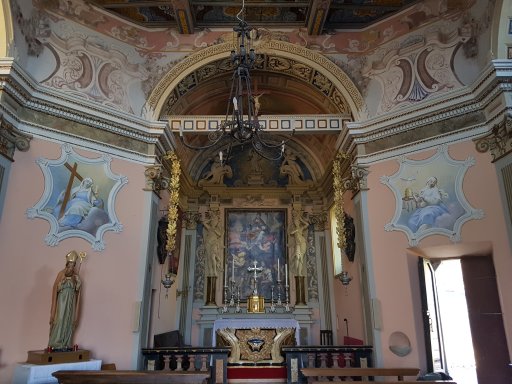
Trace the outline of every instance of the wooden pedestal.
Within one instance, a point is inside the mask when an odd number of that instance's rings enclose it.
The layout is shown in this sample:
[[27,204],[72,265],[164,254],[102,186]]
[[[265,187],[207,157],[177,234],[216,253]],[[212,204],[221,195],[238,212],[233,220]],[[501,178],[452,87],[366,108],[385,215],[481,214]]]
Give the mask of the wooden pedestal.
[[61,352],[47,352],[43,350],[37,350],[35,351],[28,351],[28,356],[27,363],[40,365],[68,363],[84,361],[90,361],[90,351],[86,350],[82,350]]

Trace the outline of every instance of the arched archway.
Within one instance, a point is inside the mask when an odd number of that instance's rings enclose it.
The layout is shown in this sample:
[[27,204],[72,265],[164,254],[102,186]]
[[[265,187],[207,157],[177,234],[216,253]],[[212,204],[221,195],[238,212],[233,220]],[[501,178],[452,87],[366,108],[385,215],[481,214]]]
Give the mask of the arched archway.
[[11,16],[12,14],[9,0],[2,0],[0,10],[0,57],[7,57],[10,55],[8,51],[9,47],[12,43],[13,39],[13,29]]
[[[345,113],[350,114],[354,120],[363,119],[366,115],[363,97],[348,75],[329,59],[318,53],[294,44],[269,38],[254,43],[258,53],[266,56],[285,59],[302,66],[307,71],[314,72],[308,77],[310,86],[316,87],[326,95],[334,105],[338,105],[340,110],[345,109]],[[187,57],[173,67],[159,82],[149,97],[144,109],[147,119],[158,119],[168,104],[172,102],[183,94],[179,87],[180,83],[189,78],[188,84],[192,79],[194,72],[227,58],[235,43],[231,41],[209,47],[199,51]],[[275,73],[279,72],[278,65],[275,69]]]

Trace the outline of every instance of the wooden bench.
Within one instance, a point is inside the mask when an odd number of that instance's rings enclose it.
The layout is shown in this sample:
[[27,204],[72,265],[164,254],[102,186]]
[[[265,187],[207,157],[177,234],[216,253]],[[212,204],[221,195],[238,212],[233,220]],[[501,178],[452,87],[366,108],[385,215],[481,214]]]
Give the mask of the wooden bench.
[[[403,384],[408,383],[419,383],[416,381],[404,381],[404,377],[408,377],[410,376],[416,378],[419,373],[419,368],[364,368],[348,367],[346,368],[302,368],[301,371],[304,376],[307,377],[309,384],[323,384],[332,383],[332,378],[337,377],[360,377],[362,378],[380,376],[396,376],[397,380],[398,381],[388,382],[386,383],[399,383]],[[429,383],[435,383],[456,384],[452,381],[420,381],[424,384]],[[360,381],[357,383],[375,383],[372,381]],[[325,380],[321,380],[320,378],[329,378]]]
[[[456,384],[455,382],[451,381],[418,381],[414,380],[416,381],[385,381],[386,384]],[[359,384],[374,384],[379,382],[373,381],[355,381],[352,383]],[[317,382],[319,381],[311,383],[320,383],[324,384],[329,383],[329,384],[336,383],[342,383],[344,382],[323,381]]]
[[204,384],[210,376],[209,372],[170,371],[144,371],[122,370],[98,371],[84,371],[62,370],[57,371],[52,374],[57,379],[60,384],[110,384],[114,383],[119,384],[139,384],[143,383],[148,384],[172,383],[181,384]]

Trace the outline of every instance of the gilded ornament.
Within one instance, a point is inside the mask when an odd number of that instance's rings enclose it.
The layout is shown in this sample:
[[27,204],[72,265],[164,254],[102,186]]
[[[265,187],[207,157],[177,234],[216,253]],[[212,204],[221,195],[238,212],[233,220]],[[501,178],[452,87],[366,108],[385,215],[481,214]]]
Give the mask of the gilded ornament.
[[345,214],[343,209],[344,205],[343,195],[346,189],[344,183],[342,179],[342,175],[341,166],[342,162],[349,158],[347,154],[339,152],[336,157],[333,163],[333,177],[334,199],[335,216],[337,224],[336,228],[336,232],[338,237],[338,241],[337,246],[342,250],[344,250],[346,246],[345,224]]
[[171,162],[171,173],[168,188],[169,195],[168,212],[167,216],[168,220],[166,251],[171,252],[175,249],[176,243],[176,238],[178,214],[179,193],[181,168],[176,154],[171,151],[166,154],[163,159]]

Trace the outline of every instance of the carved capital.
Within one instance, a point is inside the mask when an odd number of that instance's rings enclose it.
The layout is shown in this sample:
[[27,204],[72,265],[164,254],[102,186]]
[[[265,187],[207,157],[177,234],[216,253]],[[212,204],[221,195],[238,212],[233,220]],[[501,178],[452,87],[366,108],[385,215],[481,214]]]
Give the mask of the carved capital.
[[324,212],[312,213],[309,216],[309,222],[314,225],[314,230],[317,231],[325,231],[325,230],[328,226],[328,216],[327,212],[323,211]]
[[30,141],[32,138],[32,136],[26,134],[16,129],[13,125],[9,123],[2,117],[0,120],[0,154],[11,160],[13,159],[16,148],[17,149],[23,152],[29,151],[30,146]]
[[369,173],[368,168],[363,166],[353,165],[351,167],[351,172],[350,177],[343,179],[343,185],[345,190],[352,190],[356,194],[362,190],[368,190],[367,181],[367,177]]
[[484,153],[490,151],[492,158],[492,162],[495,162],[512,151],[512,118],[506,115],[503,121],[493,127],[491,133],[482,138],[476,140],[475,144],[477,152]]
[[201,221],[201,215],[199,212],[195,211],[187,211],[183,213],[183,224],[186,229],[190,230],[194,230],[197,228],[197,224]]
[[149,191],[158,192],[165,189],[169,188],[169,178],[163,176],[162,165],[153,165],[151,166],[147,166],[144,173],[146,178],[146,185],[144,189],[145,191]]

